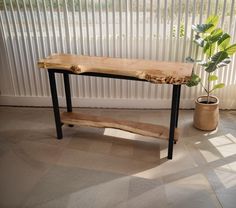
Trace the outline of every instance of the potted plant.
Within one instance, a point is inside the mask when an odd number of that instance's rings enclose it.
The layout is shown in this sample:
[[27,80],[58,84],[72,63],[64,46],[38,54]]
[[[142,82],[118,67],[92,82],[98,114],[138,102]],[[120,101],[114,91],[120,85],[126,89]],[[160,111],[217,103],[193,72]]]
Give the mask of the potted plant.
[[195,60],[189,57],[186,59],[195,63],[194,66],[199,65],[201,66],[201,70],[205,71],[202,73],[207,73],[207,78],[204,83],[199,74],[198,76],[194,70],[193,71],[191,79],[187,84],[190,88],[199,84],[201,85],[206,94],[197,98],[195,101],[194,124],[195,127],[202,130],[214,130],[218,126],[219,114],[219,99],[211,94],[218,89],[224,87],[224,83],[216,83],[219,78],[215,75],[216,70],[221,70],[231,62],[230,58],[236,51],[236,44],[230,44],[230,35],[224,32],[221,28],[217,28],[219,17],[217,16],[210,16],[204,24],[192,25],[192,29],[195,33],[194,42],[196,45],[196,52],[200,46],[202,49],[204,56],[203,60]]

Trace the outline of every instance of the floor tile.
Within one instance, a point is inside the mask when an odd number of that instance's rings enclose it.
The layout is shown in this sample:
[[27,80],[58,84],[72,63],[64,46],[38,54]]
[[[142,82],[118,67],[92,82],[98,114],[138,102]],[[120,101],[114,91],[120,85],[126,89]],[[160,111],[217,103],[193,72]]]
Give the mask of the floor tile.
[[[174,148],[173,160],[167,160],[168,141],[134,134],[125,131],[108,128],[94,128],[77,126],[71,127],[64,125],[63,130],[64,139],[57,141],[52,108],[44,108],[0,107],[0,207],[57,208],[63,207],[72,208],[82,207],[91,208],[104,207],[127,208],[162,207],[166,208],[183,207],[199,207],[204,208],[219,207],[228,208],[235,207],[236,183],[236,154],[235,150],[236,140],[236,111],[220,111],[220,125],[216,130],[207,132],[195,129],[192,124],[193,110],[180,110],[179,127],[181,131],[181,136]],[[88,109],[83,108],[74,110],[97,115],[109,116],[114,118],[131,120],[164,125],[169,125],[169,117],[170,111],[166,110]]]
[[168,202],[170,207],[183,207],[196,208],[200,207],[202,208],[221,207],[221,206],[213,192],[210,185],[204,176],[204,175],[200,174],[197,174],[181,179],[165,185],[165,188]]

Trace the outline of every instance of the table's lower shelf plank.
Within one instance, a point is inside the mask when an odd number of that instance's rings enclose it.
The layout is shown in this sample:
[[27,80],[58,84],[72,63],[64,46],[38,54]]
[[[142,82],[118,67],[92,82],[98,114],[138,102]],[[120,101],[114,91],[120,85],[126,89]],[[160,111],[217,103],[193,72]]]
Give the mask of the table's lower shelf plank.
[[[61,115],[61,119],[62,123],[67,124],[71,124],[83,126],[86,126],[102,128],[112,128],[119,129],[138,134],[145,136],[156,137],[154,138],[164,139],[168,140],[169,136],[169,130],[168,128],[164,126],[146,123],[116,119],[111,118],[107,117],[97,116],[81,113],[69,112],[63,112]],[[174,140],[177,141],[178,139],[178,132],[176,128],[175,132],[175,136]]]

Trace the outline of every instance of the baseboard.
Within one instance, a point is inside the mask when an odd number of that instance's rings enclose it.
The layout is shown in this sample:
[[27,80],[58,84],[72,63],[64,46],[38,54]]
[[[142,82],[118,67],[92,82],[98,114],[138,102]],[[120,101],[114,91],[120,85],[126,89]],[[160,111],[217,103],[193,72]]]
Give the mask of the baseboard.
[[[77,107],[108,108],[113,108],[144,109],[169,109],[171,105],[171,100],[169,99],[119,99],[99,98],[72,98],[72,101],[73,107]],[[15,106],[28,106],[47,107],[52,106],[52,104],[51,97],[35,97],[7,96],[0,96],[0,105]],[[179,107],[187,109],[193,108],[193,100],[182,100]],[[61,107],[65,107],[66,106],[65,99],[61,97],[59,97],[59,103]]]

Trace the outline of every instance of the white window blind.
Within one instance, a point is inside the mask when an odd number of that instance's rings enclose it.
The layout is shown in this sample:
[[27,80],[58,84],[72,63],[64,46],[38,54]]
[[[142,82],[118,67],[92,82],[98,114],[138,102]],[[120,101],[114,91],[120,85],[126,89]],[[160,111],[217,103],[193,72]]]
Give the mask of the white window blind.
[[[191,24],[202,22],[211,14],[216,14],[220,16],[220,26],[232,36],[231,41],[236,43],[236,9],[235,0],[114,0],[4,0],[0,4],[0,43],[1,49],[0,104],[17,105],[51,105],[49,86],[46,71],[38,69],[36,65],[38,59],[45,57],[52,53],[68,53],[89,55],[173,61],[185,61],[186,56],[194,56],[195,46],[192,41],[193,35]],[[71,86],[74,106],[101,107],[150,108],[167,108],[170,102],[171,92],[169,85],[158,85],[133,81],[77,76],[71,76]],[[218,71],[219,81],[226,84],[225,88],[215,93],[221,99],[221,108],[231,109],[236,107],[236,64],[234,56],[230,65],[226,68]],[[194,98],[204,93],[199,86],[194,88],[183,87],[181,107],[186,108],[193,108]],[[62,77],[58,76],[57,80],[59,96],[64,97]],[[201,73],[201,69],[198,67],[197,71]]]

